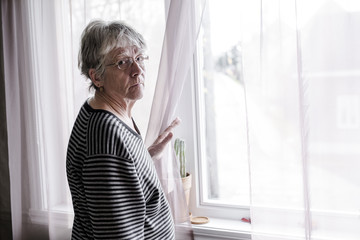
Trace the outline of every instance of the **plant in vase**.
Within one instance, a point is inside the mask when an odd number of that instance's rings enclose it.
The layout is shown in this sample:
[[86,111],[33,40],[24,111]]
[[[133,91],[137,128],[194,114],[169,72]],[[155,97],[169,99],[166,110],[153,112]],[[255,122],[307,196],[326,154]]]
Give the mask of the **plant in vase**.
[[180,175],[182,179],[182,182],[185,194],[187,204],[189,207],[189,200],[191,185],[191,174],[186,171],[186,164],[185,145],[185,141],[182,139],[177,138],[175,141],[174,147],[176,155],[177,160],[179,161]]
[[[175,141],[174,147],[176,155],[177,160],[179,161],[180,173],[182,180],[183,187],[186,199],[187,206],[189,207],[189,200],[191,185],[192,184],[191,179],[191,174],[186,171],[186,162],[185,145],[185,141],[181,139],[177,138]],[[189,213],[191,223],[194,224],[204,224],[209,222],[209,219],[206,217],[193,217],[191,213]]]

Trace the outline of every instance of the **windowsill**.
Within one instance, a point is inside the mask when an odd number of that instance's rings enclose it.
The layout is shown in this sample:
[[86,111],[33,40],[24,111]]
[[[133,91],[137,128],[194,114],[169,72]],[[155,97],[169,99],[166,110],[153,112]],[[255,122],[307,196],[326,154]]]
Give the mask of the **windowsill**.
[[28,217],[31,222],[32,223],[42,225],[48,225],[49,223],[49,215],[51,215],[52,222],[54,225],[63,227],[67,228],[71,228],[72,226],[74,215],[71,208],[70,210],[66,205],[60,205],[53,207],[50,211],[43,209],[30,209],[26,217]]
[[238,220],[228,220],[216,218],[210,218],[209,223],[198,225],[194,224],[192,225],[194,234],[195,236],[195,240],[208,239],[238,239],[240,240],[251,239],[251,225],[248,223],[242,222]]
[[[213,239],[220,240],[234,239],[243,240],[247,240],[251,239],[251,225],[248,223],[242,222],[239,220],[229,220],[217,218],[209,218],[209,223],[203,224],[192,224],[195,240],[209,240]],[[63,208],[59,206],[56,210],[51,213],[56,223],[55,224],[59,225],[64,227],[71,228],[72,224],[73,217],[73,213],[69,212],[68,208]],[[31,222],[44,225],[48,224],[47,220],[47,215],[46,211],[42,210],[30,210],[29,215]]]

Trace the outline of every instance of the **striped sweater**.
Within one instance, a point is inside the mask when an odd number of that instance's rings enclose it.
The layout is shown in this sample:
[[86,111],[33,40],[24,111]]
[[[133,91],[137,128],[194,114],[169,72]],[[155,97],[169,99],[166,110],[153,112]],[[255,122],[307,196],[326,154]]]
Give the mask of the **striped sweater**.
[[95,110],[86,102],[82,107],[75,122],[69,141],[67,153],[67,175],[73,202],[73,206],[75,214],[71,239],[174,239],[174,226],[169,206],[161,187],[151,158],[140,136],[109,111],[101,110]]

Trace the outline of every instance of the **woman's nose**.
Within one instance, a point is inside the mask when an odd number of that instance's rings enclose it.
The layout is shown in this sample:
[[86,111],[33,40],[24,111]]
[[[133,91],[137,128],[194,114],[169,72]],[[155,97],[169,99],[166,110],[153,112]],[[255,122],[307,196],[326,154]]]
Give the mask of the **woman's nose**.
[[140,64],[135,61],[134,61],[131,66],[131,74],[132,76],[136,76],[141,74],[145,71],[144,70],[140,65]]

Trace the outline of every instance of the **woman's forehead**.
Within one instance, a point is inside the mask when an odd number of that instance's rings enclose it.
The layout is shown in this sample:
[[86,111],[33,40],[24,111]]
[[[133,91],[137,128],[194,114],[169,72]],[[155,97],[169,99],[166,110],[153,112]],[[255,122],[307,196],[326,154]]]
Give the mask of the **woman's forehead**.
[[110,52],[110,56],[113,57],[124,55],[127,56],[131,56],[135,54],[139,54],[144,52],[143,50],[138,47],[134,45],[132,46],[120,47],[116,48]]

